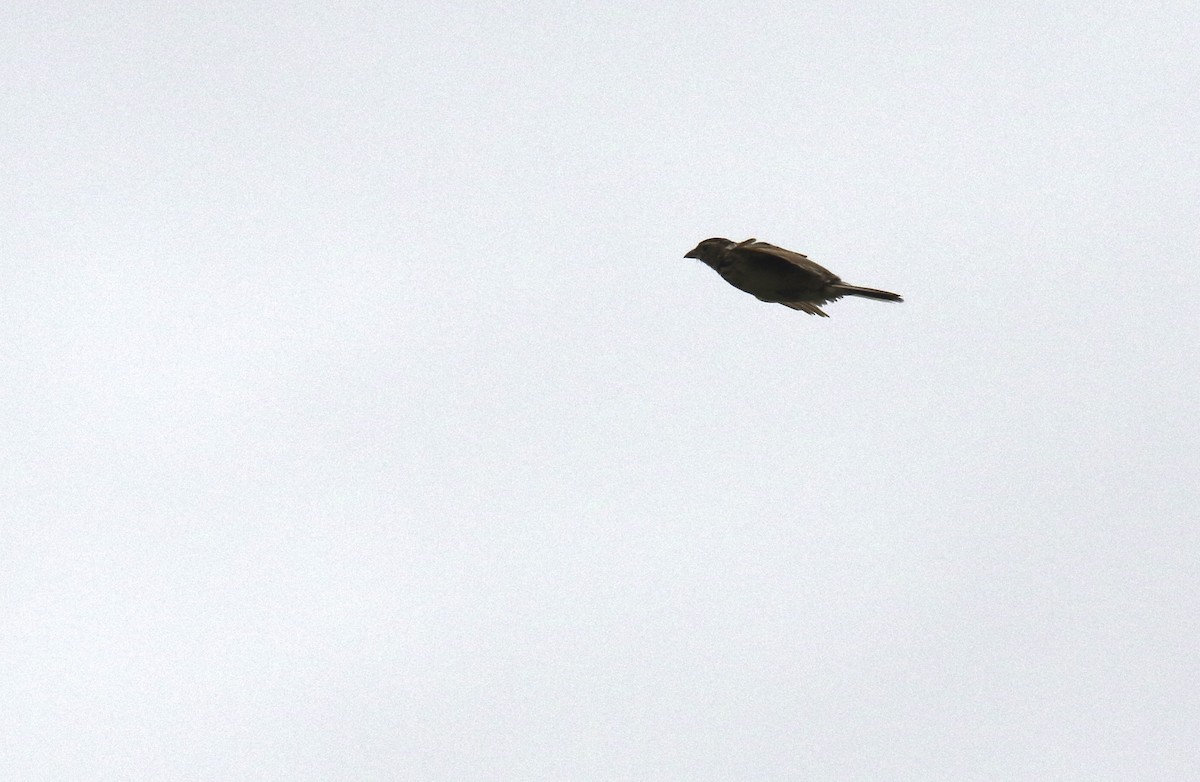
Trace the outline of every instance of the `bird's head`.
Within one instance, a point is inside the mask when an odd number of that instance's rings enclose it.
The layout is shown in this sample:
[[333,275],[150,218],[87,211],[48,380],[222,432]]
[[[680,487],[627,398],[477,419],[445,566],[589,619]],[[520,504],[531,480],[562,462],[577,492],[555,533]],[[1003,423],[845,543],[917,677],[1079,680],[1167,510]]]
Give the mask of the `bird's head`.
[[697,259],[711,266],[715,265],[728,250],[737,244],[725,238],[714,237],[704,240],[683,257]]

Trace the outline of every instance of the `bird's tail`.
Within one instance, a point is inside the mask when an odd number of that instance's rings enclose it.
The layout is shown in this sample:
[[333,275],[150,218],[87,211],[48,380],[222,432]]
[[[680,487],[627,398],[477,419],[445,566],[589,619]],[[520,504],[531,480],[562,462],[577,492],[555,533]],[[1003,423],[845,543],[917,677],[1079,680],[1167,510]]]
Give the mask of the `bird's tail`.
[[855,286],[842,283],[837,283],[831,286],[831,287],[842,295],[855,296],[885,301],[898,302],[903,302],[902,297],[898,294],[881,290]]

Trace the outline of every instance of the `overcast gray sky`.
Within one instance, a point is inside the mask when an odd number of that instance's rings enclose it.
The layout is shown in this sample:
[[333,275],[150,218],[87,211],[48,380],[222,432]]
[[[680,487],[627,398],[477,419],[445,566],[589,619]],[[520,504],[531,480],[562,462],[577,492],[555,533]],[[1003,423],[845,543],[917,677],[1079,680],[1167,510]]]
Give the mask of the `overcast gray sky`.
[[[0,240],[2,337],[0,775],[10,779],[849,780],[1185,779],[1200,765],[1200,441],[1196,388],[1200,370],[1200,18],[1196,3],[366,3],[10,3],[0,10]],[[901,292],[904,305],[843,299],[822,320],[744,295],[683,253],[712,235],[761,239],[806,253],[853,283]]]

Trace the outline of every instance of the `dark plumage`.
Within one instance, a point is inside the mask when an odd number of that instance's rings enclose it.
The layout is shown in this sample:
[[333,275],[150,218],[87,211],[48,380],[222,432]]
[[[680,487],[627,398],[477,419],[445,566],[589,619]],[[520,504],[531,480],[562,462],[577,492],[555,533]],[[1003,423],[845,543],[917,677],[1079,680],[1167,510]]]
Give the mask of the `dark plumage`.
[[724,238],[711,238],[703,241],[684,256],[700,260],[715,270],[725,281],[763,301],[775,303],[823,317],[828,317],[818,306],[846,296],[856,296],[886,301],[902,302],[901,296],[890,292],[846,284],[836,275],[810,260],[805,255],[752,239],[736,243]]

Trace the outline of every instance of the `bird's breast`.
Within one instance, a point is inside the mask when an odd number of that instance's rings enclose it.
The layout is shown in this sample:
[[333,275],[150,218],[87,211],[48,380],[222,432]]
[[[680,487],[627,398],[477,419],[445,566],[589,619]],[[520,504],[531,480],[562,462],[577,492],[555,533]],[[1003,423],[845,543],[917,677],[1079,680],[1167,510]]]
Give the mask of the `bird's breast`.
[[772,263],[762,263],[750,258],[743,258],[720,269],[719,273],[730,284],[765,301],[777,302],[792,301],[810,296],[816,293],[823,287],[822,282],[798,268]]

